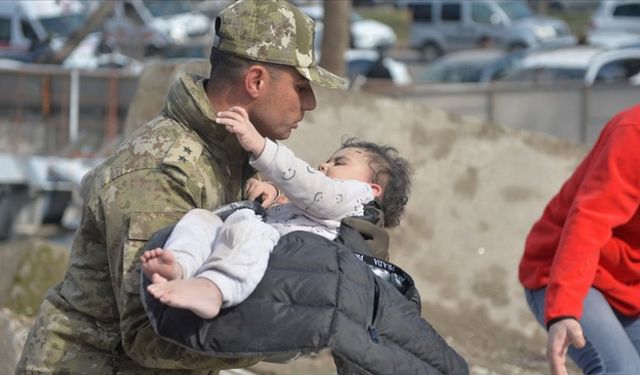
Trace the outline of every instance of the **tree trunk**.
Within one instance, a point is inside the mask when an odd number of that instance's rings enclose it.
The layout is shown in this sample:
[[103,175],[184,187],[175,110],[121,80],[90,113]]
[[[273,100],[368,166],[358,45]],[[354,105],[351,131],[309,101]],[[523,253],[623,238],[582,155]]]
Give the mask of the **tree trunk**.
[[321,52],[320,65],[337,75],[344,76],[346,71],[345,66],[344,54],[349,45],[350,37],[350,28],[351,0],[329,0],[324,2],[324,25]]
[[549,8],[550,8],[548,0],[538,0],[537,4],[536,5],[536,9],[537,13],[542,14],[548,14],[549,12]]

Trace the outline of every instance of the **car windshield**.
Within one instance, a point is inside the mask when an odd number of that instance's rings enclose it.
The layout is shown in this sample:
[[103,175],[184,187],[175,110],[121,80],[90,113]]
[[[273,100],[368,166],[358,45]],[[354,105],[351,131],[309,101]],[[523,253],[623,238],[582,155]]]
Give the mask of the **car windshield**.
[[463,64],[455,64],[435,63],[426,69],[420,80],[423,82],[448,82],[453,83],[457,82],[462,83],[475,82],[479,82],[482,76],[484,65],[480,64],[465,63]]
[[526,18],[532,16],[532,11],[524,3],[517,1],[501,1],[497,3],[500,7],[507,15],[511,20]]
[[583,80],[586,74],[586,69],[579,68],[544,67],[546,68],[529,68],[513,70],[504,77],[504,80],[509,81],[527,81],[546,82],[555,81],[578,80]]
[[40,20],[48,35],[52,37],[67,37],[74,31],[81,27],[85,19],[85,13],[76,13],[74,14],[68,14],[54,17],[42,18]]
[[187,1],[176,1],[154,0],[144,0],[144,4],[149,10],[153,16],[158,17],[177,14],[189,13],[190,9]]

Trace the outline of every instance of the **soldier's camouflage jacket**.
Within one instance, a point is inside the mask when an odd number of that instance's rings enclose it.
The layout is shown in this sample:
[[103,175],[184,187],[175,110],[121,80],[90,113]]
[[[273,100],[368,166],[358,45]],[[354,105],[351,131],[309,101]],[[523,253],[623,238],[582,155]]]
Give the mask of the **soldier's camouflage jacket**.
[[72,246],[69,268],[63,281],[48,291],[29,336],[17,369],[18,374],[42,373],[137,374],[215,373],[222,368],[246,367],[260,359],[222,359],[202,356],[159,338],[150,327],[139,297],[140,254],[146,242],[155,231],[175,222],[189,210],[195,207],[209,209],[240,199],[243,184],[251,174],[246,153],[242,150],[235,137],[213,121],[216,113],[211,107],[204,90],[204,79],[184,74],[171,89],[162,114],[139,129],[107,160],[86,176],[83,182],[83,216]]

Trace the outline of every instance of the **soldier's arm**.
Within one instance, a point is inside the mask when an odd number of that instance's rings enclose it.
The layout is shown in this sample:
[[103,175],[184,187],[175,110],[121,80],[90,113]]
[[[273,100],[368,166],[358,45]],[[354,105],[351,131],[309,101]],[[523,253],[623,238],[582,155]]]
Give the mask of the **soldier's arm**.
[[106,245],[113,290],[118,306],[123,349],[129,357],[143,366],[153,368],[211,368],[216,369],[244,367],[256,362],[258,359],[223,359],[199,355],[167,341],[157,336],[151,327],[141,303],[139,292],[140,274],[139,258],[148,239],[158,230],[174,223],[189,210],[203,205],[202,199],[203,195],[193,177],[178,170],[163,171],[150,169],[145,171],[138,171],[123,175],[102,188],[90,205],[99,227],[103,228]]

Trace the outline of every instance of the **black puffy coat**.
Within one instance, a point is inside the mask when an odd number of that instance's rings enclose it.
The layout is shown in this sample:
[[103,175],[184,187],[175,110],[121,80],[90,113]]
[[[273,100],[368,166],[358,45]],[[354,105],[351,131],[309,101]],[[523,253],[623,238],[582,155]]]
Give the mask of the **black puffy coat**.
[[[468,374],[468,368],[464,359],[452,349],[420,314],[417,292],[413,289],[403,295],[389,282],[375,276],[368,266],[343,244],[306,232],[293,232],[282,237],[272,252],[266,273],[257,288],[248,299],[236,306],[222,310],[216,318],[208,320],[200,318],[188,310],[172,308],[162,304],[145,291],[149,281],[143,274],[141,295],[151,324],[160,336],[197,351],[213,356],[283,358],[312,353],[328,348],[332,351],[340,374],[410,375],[415,374]],[[152,248],[162,244],[168,235],[169,229],[157,234],[147,247]],[[360,236],[360,243],[353,243],[362,250],[364,242]],[[342,242],[358,242],[358,235],[352,238]]]

